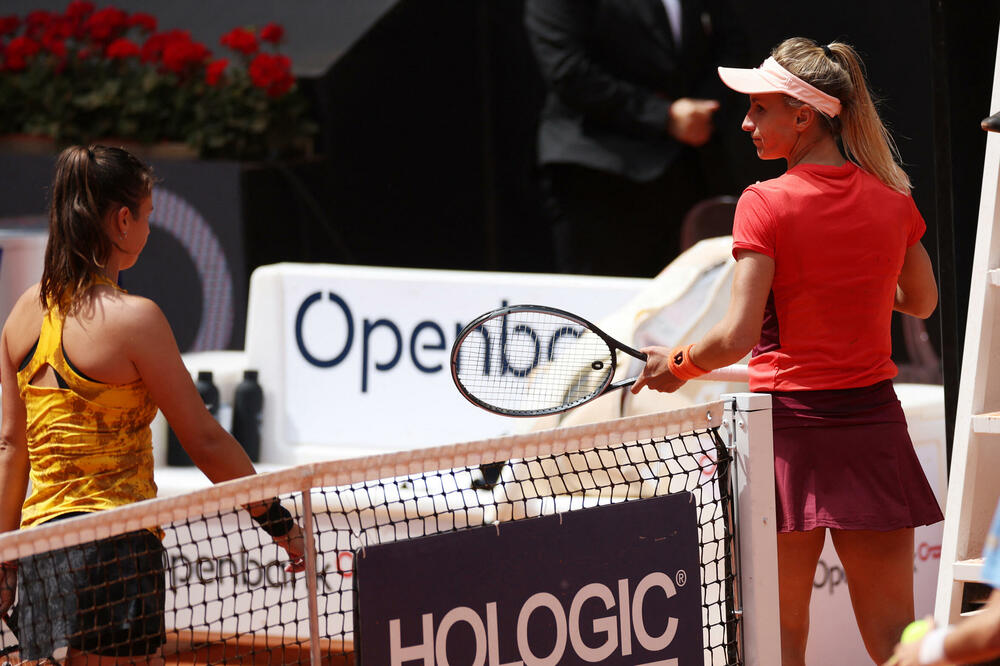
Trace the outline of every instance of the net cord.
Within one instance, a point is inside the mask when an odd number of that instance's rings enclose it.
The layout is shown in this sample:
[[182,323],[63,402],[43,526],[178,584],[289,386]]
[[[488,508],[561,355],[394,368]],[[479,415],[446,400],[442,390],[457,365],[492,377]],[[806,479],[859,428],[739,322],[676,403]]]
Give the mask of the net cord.
[[146,500],[113,509],[20,530],[0,534],[0,561],[14,560],[45,550],[54,550],[184,520],[190,516],[226,511],[279,495],[300,493],[304,498],[315,488],[347,485],[423,473],[428,470],[452,469],[514,459],[567,453],[617,444],[664,437],[718,426],[723,423],[725,403],[719,400],[679,409],[563,428],[558,428],[457,444],[317,463],[309,463],[286,469],[232,480],[179,496]]

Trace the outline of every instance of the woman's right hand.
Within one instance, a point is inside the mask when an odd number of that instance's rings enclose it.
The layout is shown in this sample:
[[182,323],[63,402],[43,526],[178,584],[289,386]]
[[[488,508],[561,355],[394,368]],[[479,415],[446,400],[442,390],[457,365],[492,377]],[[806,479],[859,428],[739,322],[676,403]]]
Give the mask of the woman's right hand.
[[687,382],[678,378],[670,371],[670,348],[659,346],[653,346],[640,349],[647,355],[646,363],[636,381],[630,389],[633,394],[637,394],[644,386],[657,391],[671,393],[677,390]]
[[707,99],[679,98],[671,104],[667,121],[667,129],[670,135],[679,142],[696,147],[702,146],[709,141],[714,130],[712,119],[713,115],[720,107],[720,103],[716,100]]

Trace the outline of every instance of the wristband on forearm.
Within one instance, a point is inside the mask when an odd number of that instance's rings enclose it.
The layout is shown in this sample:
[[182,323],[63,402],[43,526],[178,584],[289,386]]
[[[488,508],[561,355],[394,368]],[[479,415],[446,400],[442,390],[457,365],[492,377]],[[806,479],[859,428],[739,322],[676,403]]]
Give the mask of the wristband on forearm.
[[937,628],[930,632],[922,639],[918,656],[921,666],[944,666],[949,663],[945,657],[944,645],[946,636],[951,632],[952,628],[951,625]]
[[17,571],[19,567],[17,561],[4,561],[0,563],[0,569],[11,571]]
[[690,351],[694,344],[689,345],[676,347],[670,351],[669,358],[669,367],[670,371],[675,377],[684,381],[697,378],[708,372],[696,365],[690,358]]
[[261,529],[272,537],[282,537],[288,534],[293,528],[295,523],[290,512],[282,506],[277,498],[274,498],[266,511],[262,514],[258,516],[251,514],[251,518],[260,525]]

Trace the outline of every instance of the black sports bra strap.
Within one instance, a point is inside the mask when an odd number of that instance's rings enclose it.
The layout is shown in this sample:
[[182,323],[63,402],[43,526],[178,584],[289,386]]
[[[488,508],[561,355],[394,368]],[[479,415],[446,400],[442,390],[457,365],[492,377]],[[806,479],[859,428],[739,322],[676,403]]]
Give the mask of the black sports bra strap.
[[36,351],[39,343],[40,337],[35,339],[35,341],[21,362],[18,368],[19,372],[24,370],[30,362]]

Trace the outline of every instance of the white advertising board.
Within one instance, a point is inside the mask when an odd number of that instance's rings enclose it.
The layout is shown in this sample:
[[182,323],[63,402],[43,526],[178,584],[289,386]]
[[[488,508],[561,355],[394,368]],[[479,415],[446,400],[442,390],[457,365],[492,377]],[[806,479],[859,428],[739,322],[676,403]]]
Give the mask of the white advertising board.
[[595,322],[619,309],[650,281],[644,279],[379,268],[348,266],[284,264],[259,268],[252,276],[247,330],[246,367],[258,368],[265,395],[262,452],[263,461],[288,464],[319,458],[326,459],[487,438],[511,432],[516,425],[511,418],[489,414],[463,399],[453,385],[449,365],[450,349],[459,330],[476,316],[505,304],[538,303],[568,310]]
[[43,267],[44,253],[48,235],[46,230],[30,229],[0,229],[0,326],[4,322],[18,299],[29,286],[40,280]]
[[[251,524],[244,514],[231,513],[218,518],[185,522],[180,528],[169,527],[165,530],[167,609],[165,621],[168,631],[223,637],[263,632],[277,636],[309,636],[308,586],[305,573],[286,572],[287,555]],[[319,516],[317,539],[316,589],[322,635],[336,637],[352,630],[352,584],[353,550],[337,543],[338,533],[329,530],[327,516]]]

